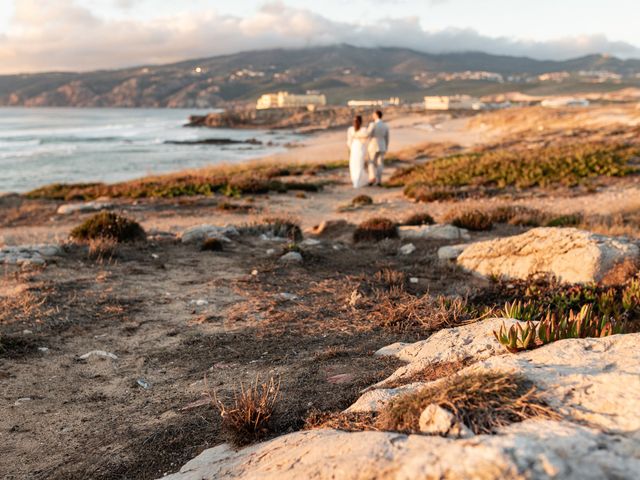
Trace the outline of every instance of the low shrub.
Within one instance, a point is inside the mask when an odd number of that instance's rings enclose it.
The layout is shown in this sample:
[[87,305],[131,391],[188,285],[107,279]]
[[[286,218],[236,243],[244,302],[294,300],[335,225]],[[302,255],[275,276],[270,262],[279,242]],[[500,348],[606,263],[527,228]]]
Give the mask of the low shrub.
[[451,412],[459,422],[467,426],[476,434],[493,434],[501,427],[531,418],[545,418],[558,419],[559,415],[546,404],[534,384],[521,375],[497,372],[469,373],[455,375],[435,384],[429,385],[417,392],[404,395],[392,400],[382,411],[376,423],[380,429],[408,433],[419,433],[419,417],[427,406],[435,404]]
[[237,446],[243,446],[261,440],[271,433],[271,422],[279,395],[279,383],[272,378],[268,382],[260,383],[258,379],[248,386],[241,384],[240,390],[235,393],[232,401],[224,402],[214,395],[212,399],[213,406],[217,409],[222,419],[222,428],[229,437],[232,443]]
[[581,224],[583,220],[582,215],[578,214],[570,214],[556,217],[551,219],[546,222],[545,226],[550,227],[562,227],[577,226]]
[[414,226],[431,225],[435,224],[435,221],[432,216],[425,212],[418,212],[420,213],[415,213],[411,215],[405,220],[402,223],[402,225],[410,226]]
[[362,206],[370,205],[373,204],[373,200],[370,196],[366,195],[362,194],[364,195],[359,195],[353,198],[351,202],[351,205],[355,207]]
[[110,239],[116,242],[129,242],[145,240],[146,235],[142,227],[137,222],[111,212],[104,211],[94,215],[78,226],[73,229],[70,234],[72,239],[82,241],[86,241],[98,239]]
[[222,251],[223,249],[223,243],[220,239],[216,238],[206,238],[201,245],[201,250],[204,251]]
[[287,238],[293,242],[300,242],[303,238],[303,233],[298,223],[290,219],[278,217],[267,217],[258,222],[246,225],[240,228],[241,233],[256,235],[264,234],[275,237]]
[[375,217],[367,220],[358,225],[353,235],[353,239],[356,243],[365,241],[374,242],[389,238],[398,238],[397,226],[395,222],[387,218],[381,217]]
[[490,230],[493,225],[492,219],[490,215],[480,210],[466,210],[468,211],[456,212],[452,212],[446,217],[446,221],[457,227],[467,229],[473,231],[483,231]]

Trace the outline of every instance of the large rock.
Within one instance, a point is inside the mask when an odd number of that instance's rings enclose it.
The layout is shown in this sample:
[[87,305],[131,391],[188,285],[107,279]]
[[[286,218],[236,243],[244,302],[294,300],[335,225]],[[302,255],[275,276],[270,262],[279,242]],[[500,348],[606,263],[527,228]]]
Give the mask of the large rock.
[[106,209],[110,209],[114,207],[112,203],[97,201],[89,201],[91,202],[65,204],[58,206],[57,213],[61,215],[69,215],[74,213],[78,213],[97,212]]
[[640,253],[638,246],[628,241],[604,236],[572,228],[537,228],[520,235],[475,243],[468,246],[458,257],[458,264],[468,270],[486,276],[496,276],[512,279],[527,279],[531,277],[553,277],[564,283],[588,283],[615,284],[622,283],[637,272]]
[[188,228],[181,233],[180,236],[181,242],[185,244],[196,243],[200,243],[208,239],[214,238],[226,242],[230,242],[229,235],[238,235],[238,230],[232,226],[227,226],[223,227],[205,224]]
[[458,240],[462,239],[466,240],[470,238],[468,231],[448,224],[439,224],[435,225],[415,226],[401,226],[398,228],[398,232],[401,239],[421,239],[444,240]]
[[431,479],[473,479],[494,480],[531,478],[536,479],[598,480],[603,478],[636,479],[640,474],[640,461],[636,441],[630,438],[614,437],[583,426],[563,422],[527,421],[504,429],[501,435],[482,435],[467,439],[451,439],[438,436],[410,435],[381,432],[363,432],[351,433],[332,430],[303,431],[283,436],[236,452],[226,444],[205,451],[182,468],[179,473],[162,477],[166,480],[206,480],[223,479],[266,480],[334,479],[347,480],[379,479],[400,480]]
[[[640,333],[599,338],[564,340],[518,355],[495,351],[493,356],[467,367],[463,372],[504,371],[523,375],[539,387],[548,403],[562,415],[562,420],[529,420],[502,428],[494,435],[478,435],[465,438],[471,434],[439,407],[426,408],[420,422],[423,431],[448,436],[412,435],[372,431],[351,433],[332,430],[305,431],[283,436],[270,441],[237,451],[223,445],[207,450],[183,467],[180,472],[165,478],[172,480],[237,479],[375,479],[456,479],[471,478],[494,479],[594,479],[607,478],[640,479],[640,386]],[[431,345],[427,350],[422,342],[415,354],[406,357],[414,362],[445,359],[451,344]],[[489,331],[497,321],[489,320],[464,327],[479,332],[483,323]],[[409,385],[394,392],[400,394],[416,387]]]

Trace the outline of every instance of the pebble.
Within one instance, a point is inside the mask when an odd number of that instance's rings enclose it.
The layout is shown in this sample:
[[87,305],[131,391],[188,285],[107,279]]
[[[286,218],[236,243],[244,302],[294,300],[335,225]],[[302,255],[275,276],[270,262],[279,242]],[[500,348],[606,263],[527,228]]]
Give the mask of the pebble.
[[117,360],[118,358],[115,354],[101,350],[94,350],[84,354],[79,357],[80,359],[85,360],[92,356],[99,356],[112,359]]
[[399,248],[399,252],[403,255],[409,255],[415,251],[416,249],[415,245],[411,243],[409,243]]

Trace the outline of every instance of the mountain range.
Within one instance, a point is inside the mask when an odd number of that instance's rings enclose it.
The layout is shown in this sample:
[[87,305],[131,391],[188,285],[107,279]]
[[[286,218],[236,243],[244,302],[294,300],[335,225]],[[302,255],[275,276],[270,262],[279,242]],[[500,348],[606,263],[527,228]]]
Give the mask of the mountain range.
[[604,55],[592,55],[565,61],[542,61],[521,57],[499,56],[476,52],[433,54],[398,48],[361,48],[348,45],[292,50],[279,49],[243,52],[230,55],[184,61],[178,63],[80,73],[56,72],[0,76],[0,106],[147,107],[169,107],[208,108],[255,101],[263,93],[282,90],[297,92],[317,90],[326,94],[330,103],[342,103],[349,99],[400,97],[404,100],[415,101],[426,95],[461,93],[483,95],[514,91],[537,95],[609,90],[640,86],[640,60],[626,60]]

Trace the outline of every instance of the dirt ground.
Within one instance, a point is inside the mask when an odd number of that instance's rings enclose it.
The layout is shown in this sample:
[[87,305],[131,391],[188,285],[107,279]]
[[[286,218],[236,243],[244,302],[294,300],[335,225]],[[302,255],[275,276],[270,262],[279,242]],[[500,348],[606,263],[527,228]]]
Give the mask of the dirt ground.
[[[252,235],[240,235],[221,252],[206,252],[170,239],[120,246],[112,259],[91,260],[84,246],[67,244],[65,254],[43,269],[25,271],[4,265],[0,282],[0,463],[1,479],[153,479],[174,471],[203,450],[228,440],[207,392],[229,399],[242,383],[275,378],[281,383],[272,436],[302,428],[309,412],[336,412],[352,404],[362,389],[387,376],[398,365],[371,355],[376,349],[398,341],[414,341],[431,333],[423,328],[396,330],[386,327],[380,317],[352,302],[357,292],[388,291],[401,285],[408,293],[473,297],[488,287],[488,281],[479,280],[437,260],[437,247],[460,241],[412,241],[418,249],[408,256],[398,254],[401,240],[353,245],[349,226],[339,234],[320,236],[320,245],[303,247],[304,263],[284,266],[277,259],[285,244]],[[264,216],[283,215],[296,218],[307,232],[323,220],[344,219],[352,225],[373,216],[386,216],[396,221],[426,210],[439,220],[452,209],[471,206],[483,208],[506,204],[524,205],[558,213],[585,212],[609,215],[640,207],[640,192],[637,177],[602,183],[592,190],[529,191],[525,194],[420,205],[405,199],[400,188],[368,188],[355,193],[348,184],[346,170],[320,173],[328,183],[323,191],[301,195],[294,192],[230,200],[222,197],[161,200],[115,200],[115,210],[139,221],[148,232],[165,231],[175,233],[201,223],[242,225]],[[29,201],[17,196],[0,197],[0,245],[66,241],[70,230],[90,214],[56,215],[59,202]],[[472,240],[518,233],[522,227],[500,226],[489,232],[472,233]],[[374,204],[353,209],[349,204],[356,193],[371,195]],[[80,357],[95,350],[107,352],[111,356]],[[242,208],[229,209],[229,202]]]

